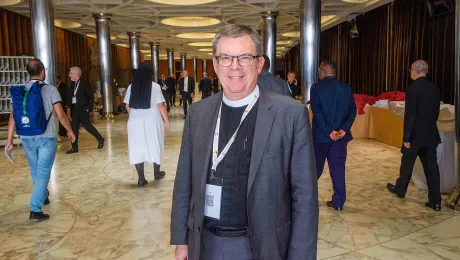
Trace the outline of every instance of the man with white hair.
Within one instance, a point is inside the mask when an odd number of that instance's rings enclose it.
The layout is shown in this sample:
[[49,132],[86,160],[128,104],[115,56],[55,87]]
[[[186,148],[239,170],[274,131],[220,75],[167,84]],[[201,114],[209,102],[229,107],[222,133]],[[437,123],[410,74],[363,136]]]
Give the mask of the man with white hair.
[[102,149],[104,145],[104,139],[94,126],[90,123],[90,114],[93,110],[94,101],[94,97],[92,89],[88,82],[88,81],[81,79],[82,70],[78,67],[71,67],[70,70],[69,76],[72,82],[71,85],[71,93],[72,97],[71,108],[71,116],[72,120],[71,124],[73,131],[76,135],[76,139],[74,143],[72,143],[72,148],[66,152],[67,154],[76,153],[78,152],[78,140],[80,124],[92,135],[97,139],[98,143],[98,149]]
[[409,70],[411,78],[414,82],[406,89],[406,98],[404,122],[403,143],[401,150],[402,156],[400,171],[400,175],[396,182],[396,186],[388,182],[387,186],[388,190],[400,198],[404,198],[411,178],[413,169],[417,156],[419,156],[423,166],[426,178],[428,189],[428,197],[429,201],[424,205],[436,211],[441,211],[440,180],[440,174],[437,159],[437,147],[441,142],[437,126],[440,109],[440,92],[438,87],[427,80],[426,76],[428,72],[428,64],[423,60],[418,60],[414,62]]

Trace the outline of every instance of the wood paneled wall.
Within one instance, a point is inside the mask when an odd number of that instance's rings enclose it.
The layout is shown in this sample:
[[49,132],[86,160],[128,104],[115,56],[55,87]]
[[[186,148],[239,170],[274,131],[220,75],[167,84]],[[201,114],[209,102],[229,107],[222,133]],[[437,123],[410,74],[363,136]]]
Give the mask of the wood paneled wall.
[[[96,39],[91,38],[63,29],[55,27],[56,51],[56,72],[61,78],[65,82],[69,81],[68,74],[70,67],[77,66],[81,68],[83,72],[83,78],[87,78],[95,89],[96,83],[99,79],[99,74],[97,50],[97,44]],[[0,8],[0,56],[19,56],[23,55],[34,56],[30,18]],[[112,78],[116,79],[120,85],[129,85],[131,78],[131,71],[130,64],[129,49],[112,44],[111,49],[112,59],[111,63],[112,73]],[[142,52],[141,60],[145,59]]]

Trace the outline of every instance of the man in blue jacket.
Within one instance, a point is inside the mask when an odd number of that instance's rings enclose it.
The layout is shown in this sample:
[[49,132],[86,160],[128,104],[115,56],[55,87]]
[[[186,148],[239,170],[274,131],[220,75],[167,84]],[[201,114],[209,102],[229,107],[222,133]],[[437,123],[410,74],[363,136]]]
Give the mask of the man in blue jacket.
[[334,192],[332,200],[327,202],[327,206],[341,211],[346,199],[345,174],[345,166],[347,154],[347,143],[353,139],[350,131],[356,115],[356,107],[351,87],[337,80],[336,77],[337,64],[333,61],[325,61],[321,63],[319,70],[319,77],[321,81],[312,85],[310,93],[311,97],[311,106],[313,114],[312,128],[318,178],[319,180],[324,168],[325,161],[327,158],[333,186]]

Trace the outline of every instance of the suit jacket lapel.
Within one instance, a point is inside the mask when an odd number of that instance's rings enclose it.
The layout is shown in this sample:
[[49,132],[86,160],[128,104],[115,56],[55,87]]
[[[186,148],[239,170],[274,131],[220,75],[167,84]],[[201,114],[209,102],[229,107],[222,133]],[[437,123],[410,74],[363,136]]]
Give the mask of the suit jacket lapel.
[[247,195],[249,195],[251,189],[257,173],[265,148],[268,138],[270,134],[274,118],[274,113],[271,109],[273,105],[268,95],[268,93],[261,88],[260,91],[260,95],[257,113],[256,126],[255,125],[254,135],[251,158],[249,175],[248,180],[248,184]]
[[[205,186],[207,182],[207,178],[210,168],[211,157],[215,126],[217,121],[218,111],[220,107],[222,100],[222,93],[218,93],[219,97],[215,99],[213,103],[206,110],[202,112],[201,123],[202,128],[203,126],[201,133],[203,134],[199,140],[203,140],[202,145],[202,150],[204,153],[204,158],[201,176],[201,195],[204,195],[205,190]],[[210,115],[208,111],[212,111]],[[211,131],[208,130],[211,129]]]

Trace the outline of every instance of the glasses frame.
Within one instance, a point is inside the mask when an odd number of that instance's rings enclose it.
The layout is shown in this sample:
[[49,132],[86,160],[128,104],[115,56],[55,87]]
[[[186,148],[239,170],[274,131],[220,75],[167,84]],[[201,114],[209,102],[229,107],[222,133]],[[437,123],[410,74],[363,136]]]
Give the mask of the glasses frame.
[[[260,55],[254,55],[256,56],[250,55],[245,55],[235,56],[226,55],[222,56],[214,56],[214,57],[217,61],[218,65],[222,67],[231,67],[233,64],[235,58],[236,58],[239,66],[244,67],[249,67],[253,65],[256,58],[263,57]],[[223,57],[232,57],[230,65],[226,66],[222,66],[220,63],[220,58]],[[249,65],[241,65],[240,62],[240,57],[252,57],[252,63]]]

